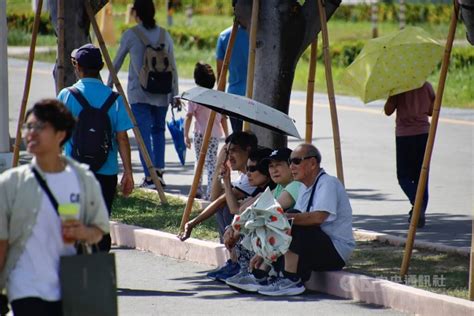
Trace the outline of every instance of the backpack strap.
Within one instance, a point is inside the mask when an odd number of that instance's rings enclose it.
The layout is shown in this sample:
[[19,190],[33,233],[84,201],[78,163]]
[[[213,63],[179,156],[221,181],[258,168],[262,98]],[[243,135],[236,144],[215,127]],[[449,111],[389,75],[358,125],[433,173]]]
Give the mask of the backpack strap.
[[132,30],[142,42],[145,46],[151,46],[151,44],[150,42],[143,32],[137,27],[139,27],[138,25],[134,27],[133,26]]
[[90,104],[80,91],[75,87],[69,87],[68,89],[69,91],[76,99],[83,108],[88,108],[88,109],[92,108]]
[[167,31],[163,28],[159,26],[158,26],[160,34],[158,42],[158,45],[162,45],[164,48],[165,44],[165,36]]
[[116,101],[119,96],[120,95],[116,92],[112,91],[108,98],[106,100],[103,104],[100,109],[102,112],[107,113],[111,107]]
[[59,210],[58,212],[59,204],[57,200],[54,196],[46,182],[35,167],[30,168],[34,174],[37,181],[41,187],[48,197],[54,209],[58,216],[59,216]]

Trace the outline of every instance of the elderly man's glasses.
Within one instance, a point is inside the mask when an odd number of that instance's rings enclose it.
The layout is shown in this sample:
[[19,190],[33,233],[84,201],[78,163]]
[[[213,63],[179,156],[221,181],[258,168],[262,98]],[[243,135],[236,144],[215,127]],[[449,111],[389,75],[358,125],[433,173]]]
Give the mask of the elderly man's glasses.
[[26,123],[22,125],[22,130],[24,133],[29,132],[40,132],[44,130],[47,125],[46,123],[42,122],[36,122],[34,123]]
[[296,157],[288,159],[288,163],[291,164],[299,165],[304,160],[312,158],[316,158],[316,156],[309,156],[305,157],[301,157],[303,158]]

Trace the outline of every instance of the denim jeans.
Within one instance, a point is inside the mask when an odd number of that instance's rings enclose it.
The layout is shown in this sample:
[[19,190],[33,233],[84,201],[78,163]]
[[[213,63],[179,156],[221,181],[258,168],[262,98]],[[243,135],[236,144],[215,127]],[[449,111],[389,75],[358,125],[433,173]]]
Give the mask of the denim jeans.
[[[398,181],[400,186],[412,205],[414,205],[419,178],[424,156],[428,135],[429,134],[420,134],[422,135],[406,136],[400,136],[396,137],[396,149],[397,175]],[[422,215],[424,215],[427,207],[429,195],[428,194],[428,178],[427,180],[424,194],[423,196]]]
[[[136,103],[131,105],[132,111],[134,115],[145,145],[147,149],[154,167],[162,169],[165,167],[165,137],[166,115],[169,107],[160,107],[143,103]],[[150,177],[145,161],[140,153],[140,159],[144,170],[145,176]]]

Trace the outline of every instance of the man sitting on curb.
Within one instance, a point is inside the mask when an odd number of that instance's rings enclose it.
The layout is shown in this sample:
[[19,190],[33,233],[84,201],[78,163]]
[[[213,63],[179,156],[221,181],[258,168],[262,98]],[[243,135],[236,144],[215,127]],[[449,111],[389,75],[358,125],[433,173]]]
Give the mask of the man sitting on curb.
[[[236,198],[237,201],[260,192],[256,192],[256,187],[249,185],[246,169],[249,153],[253,151],[257,148],[257,139],[254,134],[247,132],[236,132],[227,137],[225,142],[226,146],[219,155],[217,166],[219,167],[228,162],[232,170],[236,170],[240,172],[239,178],[232,182],[233,188],[232,192]],[[212,202],[196,217],[186,223],[184,232],[178,236],[182,242],[189,238],[193,228],[213,215],[216,214],[221,242],[223,242],[223,235],[227,226],[231,224],[233,217],[226,203],[226,197],[225,193],[218,193],[222,191],[222,185],[220,181],[213,181],[211,197]],[[240,267],[236,260],[235,254],[231,254],[231,259],[229,259],[225,265],[217,270],[208,273],[208,278],[223,280],[236,274],[240,271]],[[213,199],[216,195],[217,198]]]
[[[83,146],[91,146],[96,138],[101,141],[100,127],[108,125],[111,129],[101,134],[107,134],[108,145],[92,146],[102,148],[107,147],[108,151],[102,154],[104,163],[94,169],[90,166],[101,187],[102,193],[110,216],[113,202],[116,192],[119,168],[117,156],[120,152],[124,170],[121,182],[121,188],[124,196],[128,196],[132,192],[134,185],[132,173],[131,152],[127,131],[133,127],[124,105],[122,98],[115,93],[100,80],[99,73],[103,66],[101,51],[92,44],[87,44],[71,52],[71,57],[75,72],[79,80],[71,87],[63,89],[58,95],[58,99],[62,101],[78,121],[78,125],[72,137],[65,145],[65,154],[77,159],[74,154],[78,148],[94,151],[95,148],[87,148]],[[107,233],[98,245],[100,250],[108,252],[111,247],[111,238]],[[85,133],[83,129],[79,129],[80,125],[86,126],[89,122],[98,120],[102,112],[108,113],[104,117],[104,122],[99,121],[98,126],[89,126],[84,129],[88,132],[94,129],[93,133]],[[92,115],[88,117],[80,115],[87,110]],[[90,162],[95,163],[100,155],[98,155]],[[81,162],[88,163],[89,162],[78,159]]]
[[327,174],[320,166],[321,160],[321,154],[317,148],[309,144],[301,144],[292,153],[289,161],[294,179],[303,183],[300,189],[295,206],[296,212],[288,212],[287,216],[292,222],[291,234],[293,238],[288,251],[284,255],[284,269],[282,277],[278,277],[258,290],[260,294],[272,296],[293,295],[298,295],[306,291],[303,282],[309,279],[311,271],[339,270],[344,267],[355,246],[352,230],[352,211],[347,193],[340,181],[336,178]]

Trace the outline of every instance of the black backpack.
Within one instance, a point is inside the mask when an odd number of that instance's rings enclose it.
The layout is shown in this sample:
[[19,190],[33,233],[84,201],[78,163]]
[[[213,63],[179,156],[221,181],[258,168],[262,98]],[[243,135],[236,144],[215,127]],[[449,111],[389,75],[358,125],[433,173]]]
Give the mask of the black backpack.
[[72,157],[78,161],[89,165],[91,171],[95,172],[99,170],[107,160],[108,155],[112,148],[112,128],[108,112],[111,107],[115,102],[119,94],[113,91],[100,108],[93,108],[77,88],[73,87],[68,89],[83,108],[79,115],[75,130],[72,136]]

